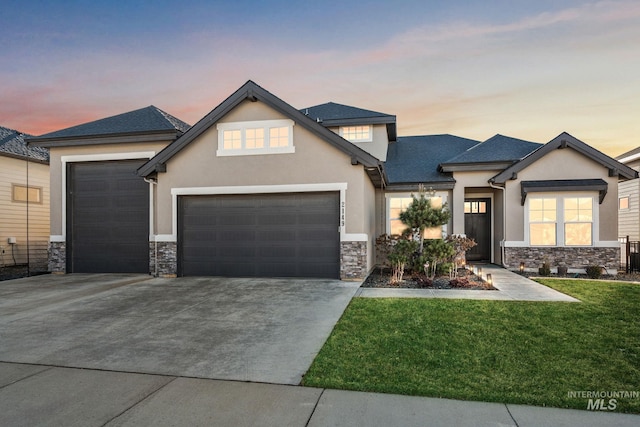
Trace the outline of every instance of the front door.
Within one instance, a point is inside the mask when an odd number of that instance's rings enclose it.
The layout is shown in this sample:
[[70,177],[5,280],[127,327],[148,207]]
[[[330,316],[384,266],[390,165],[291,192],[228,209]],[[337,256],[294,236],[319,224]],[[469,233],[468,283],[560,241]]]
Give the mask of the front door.
[[466,198],[464,204],[465,226],[465,233],[467,237],[475,240],[478,245],[466,252],[466,259],[469,261],[491,261],[491,198]]

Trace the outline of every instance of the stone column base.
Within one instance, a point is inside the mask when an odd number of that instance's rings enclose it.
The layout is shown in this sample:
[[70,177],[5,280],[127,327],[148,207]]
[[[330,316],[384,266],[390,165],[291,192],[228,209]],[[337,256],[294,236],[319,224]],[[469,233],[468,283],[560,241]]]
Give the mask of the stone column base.
[[343,241],[340,245],[340,278],[343,280],[349,280],[362,279],[366,278],[368,272],[367,267],[367,241]]
[[177,242],[149,242],[149,246],[150,274],[156,277],[176,277],[177,273]]
[[48,247],[48,271],[52,273],[62,274],[66,274],[66,242],[49,242]]

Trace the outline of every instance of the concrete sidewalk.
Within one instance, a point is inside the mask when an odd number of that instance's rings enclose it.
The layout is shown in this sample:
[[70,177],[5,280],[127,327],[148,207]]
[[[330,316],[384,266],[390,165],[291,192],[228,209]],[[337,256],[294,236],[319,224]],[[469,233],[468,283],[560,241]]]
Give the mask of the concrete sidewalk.
[[593,426],[640,426],[640,416],[635,415],[513,405],[322,389],[294,386],[214,380],[9,363],[0,363],[0,425],[13,426],[240,426],[426,426]]
[[482,265],[484,277],[488,274],[492,274],[493,285],[499,291],[454,289],[417,289],[395,288],[360,288],[355,296],[373,298],[439,298],[523,301],[572,302],[580,302],[577,299],[540,284],[501,267],[494,265]]

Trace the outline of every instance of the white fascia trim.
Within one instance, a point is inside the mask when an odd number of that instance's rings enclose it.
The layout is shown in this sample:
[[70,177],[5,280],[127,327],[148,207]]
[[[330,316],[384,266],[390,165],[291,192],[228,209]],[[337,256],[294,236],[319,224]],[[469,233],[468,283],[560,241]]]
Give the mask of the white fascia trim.
[[[66,184],[67,180],[66,171],[66,163],[101,161],[130,160],[135,159],[150,159],[155,156],[156,151],[146,151],[142,152],[128,152],[110,153],[61,156],[62,170],[61,188],[62,196],[62,235],[50,236],[62,240],[54,240],[57,242],[66,242],[66,225],[67,221],[66,202]],[[150,232],[152,234],[154,213],[153,210],[153,200],[150,200]],[[149,184],[151,197],[153,197],[153,191],[152,184]]]
[[366,242],[370,239],[368,239],[368,234],[364,233],[344,233],[342,234],[341,235],[341,241],[347,242],[349,241],[353,241]]
[[63,235],[51,235],[49,241],[52,242],[66,242],[66,237]]
[[620,159],[617,161],[624,164],[626,163],[637,159],[640,158],[640,153],[637,153]]
[[241,194],[258,194],[281,193],[340,191],[340,231],[341,241],[361,241],[362,236],[366,236],[366,241],[369,237],[365,234],[347,234],[345,221],[346,215],[346,198],[347,182],[341,183],[294,184],[273,185],[233,186],[207,187],[195,187],[171,188],[172,202],[172,234],[168,235],[156,235],[153,240],[158,241],[177,242],[178,218],[178,197],[188,195],[218,195]]

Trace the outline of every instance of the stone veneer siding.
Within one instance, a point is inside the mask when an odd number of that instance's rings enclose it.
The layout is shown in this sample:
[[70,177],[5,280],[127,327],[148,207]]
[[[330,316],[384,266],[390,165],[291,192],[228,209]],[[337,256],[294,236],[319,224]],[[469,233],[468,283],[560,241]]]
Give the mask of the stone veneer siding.
[[172,277],[177,275],[177,242],[149,242],[149,257],[150,263],[149,268],[150,274],[159,277]]
[[344,241],[340,243],[340,278],[344,280],[353,279],[364,279],[367,275],[367,241]]
[[52,273],[66,273],[66,242],[49,242],[48,249],[48,271]]
[[565,266],[572,269],[583,269],[591,265],[599,265],[612,270],[617,270],[620,265],[620,247],[614,247],[514,247],[507,247],[505,250],[505,262],[510,268],[515,269],[519,268],[520,262],[524,262],[527,269],[538,269],[546,260],[552,269],[554,269],[559,266]]

